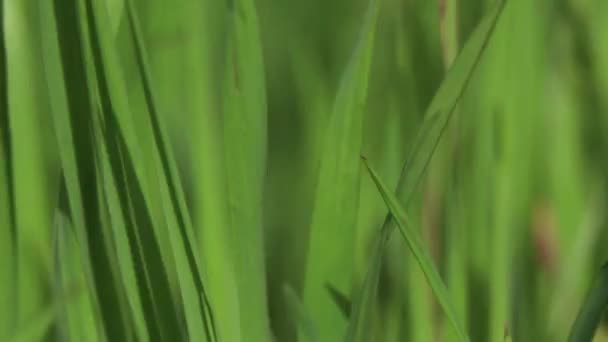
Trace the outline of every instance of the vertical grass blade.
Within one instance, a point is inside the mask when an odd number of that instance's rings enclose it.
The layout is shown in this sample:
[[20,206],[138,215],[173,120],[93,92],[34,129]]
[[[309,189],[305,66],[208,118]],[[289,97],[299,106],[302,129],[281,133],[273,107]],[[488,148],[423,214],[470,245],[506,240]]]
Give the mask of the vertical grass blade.
[[79,245],[83,254],[82,259],[87,284],[91,289],[94,312],[99,315],[95,322],[101,322],[98,332],[102,338],[113,340],[129,339],[124,317],[122,312],[116,312],[120,307],[117,283],[111,269],[111,263],[103,234],[100,206],[97,186],[98,174],[94,159],[95,153],[91,115],[94,111],[92,91],[86,78],[87,70],[80,33],[82,31],[79,7],[77,3],[59,0],[52,2],[41,2],[40,13],[43,31],[44,69],[50,97],[53,120],[69,202],[70,212]]
[[[238,300],[241,338],[248,341],[261,342],[269,339],[269,322],[268,317],[262,218],[263,189],[266,175],[267,145],[267,109],[266,88],[258,21],[254,0],[236,0],[228,4],[227,49],[223,91],[223,126],[227,189],[228,213],[228,250],[234,271]],[[222,317],[217,320],[235,318]]]
[[589,291],[586,299],[580,310],[577,318],[571,330],[568,340],[570,342],[584,342],[591,341],[608,305],[608,263],[601,268],[593,286]]
[[[397,198],[407,205],[412,198],[450,118],[469,83],[474,72],[477,68],[505,4],[505,0],[499,0],[472,34],[457,57],[426,111],[424,120],[420,130],[414,142],[411,153],[403,167],[397,188]],[[374,251],[368,267],[361,292],[356,296],[347,341],[355,339],[362,323],[371,312],[378,281],[383,252],[394,227],[394,217],[389,213],[385,219],[374,246]],[[466,338],[466,334],[459,333],[460,338]]]
[[0,276],[0,280],[3,284],[0,288],[0,301],[8,304],[0,313],[0,320],[4,323],[0,323],[0,338],[7,337],[13,333],[18,315],[19,304],[17,302],[17,281],[18,277],[17,270],[18,261],[15,200],[14,193],[14,181],[12,161],[12,142],[9,118],[8,97],[8,76],[5,39],[5,1],[1,0],[0,5],[0,184],[0,240],[2,265]]
[[358,43],[343,74],[334,103],[332,115],[324,137],[324,150],[321,157],[319,175],[314,204],[307,259],[304,292],[304,303],[313,316],[319,328],[321,341],[336,341],[343,337],[346,325],[339,308],[335,304],[325,288],[325,283],[330,283],[343,293],[350,293],[353,273],[354,241],[358,204],[360,176],[359,158],[362,142],[362,132],[364,108],[366,103],[369,74],[371,64],[375,33],[380,1],[370,0]]
[[425,112],[424,120],[415,139],[411,154],[405,163],[397,187],[397,196],[404,203],[408,203],[410,198],[414,193],[447,126],[455,109],[470,81],[474,72],[477,68],[507,0],[497,0],[494,6],[479,24],[465,44],[449,70]]
[[[150,113],[150,122],[154,134],[154,140],[150,142],[158,150],[154,157],[155,166],[160,172],[158,179],[164,216],[167,225],[175,260],[190,339],[197,340],[203,339],[212,340],[213,332],[209,327],[206,313],[209,313],[196,249],[193,247],[194,239],[190,218],[185,208],[185,200],[177,176],[176,168],[172,161],[169,149],[165,147],[162,135],[162,126],[157,120],[156,113],[151,98],[147,75],[142,75],[144,91],[148,94],[147,102]],[[99,83],[103,120],[109,123],[109,129],[116,132],[124,157],[123,161],[128,161],[127,176],[131,175],[131,182],[141,189],[134,192],[142,206],[141,210],[149,215],[149,187],[143,173],[143,163],[139,140],[132,116],[132,111],[126,91],[123,72],[119,62],[113,38],[108,34],[109,23],[106,10],[103,4],[93,1],[86,1],[86,10],[89,27],[93,58]],[[141,50],[136,50],[140,71],[144,69]],[[148,218],[146,224],[151,226],[157,223]],[[133,17],[130,16],[131,26],[133,29]],[[157,225],[152,231],[158,232],[159,227]],[[133,42],[138,43],[137,37]]]

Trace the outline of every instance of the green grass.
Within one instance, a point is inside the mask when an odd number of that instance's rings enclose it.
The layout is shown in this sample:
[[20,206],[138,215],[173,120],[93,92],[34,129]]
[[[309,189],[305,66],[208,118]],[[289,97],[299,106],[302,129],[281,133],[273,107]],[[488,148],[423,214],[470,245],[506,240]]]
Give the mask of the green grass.
[[425,0],[285,1],[261,0],[111,0],[0,1],[0,341],[81,341],[330,342],[405,341],[606,341],[606,271],[608,228],[604,211],[608,178],[608,103],[604,94],[608,89],[606,6],[602,0]]

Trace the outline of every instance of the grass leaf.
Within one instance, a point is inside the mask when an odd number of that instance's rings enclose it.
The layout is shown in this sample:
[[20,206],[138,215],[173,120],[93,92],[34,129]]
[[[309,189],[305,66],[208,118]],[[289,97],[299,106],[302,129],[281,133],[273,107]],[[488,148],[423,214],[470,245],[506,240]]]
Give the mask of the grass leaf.
[[362,26],[359,40],[340,82],[329,124],[324,137],[324,151],[321,157],[319,175],[314,204],[307,260],[304,293],[304,302],[316,321],[322,340],[335,341],[343,337],[345,326],[345,322],[339,309],[325,289],[325,284],[330,283],[344,293],[350,293],[351,288],[353,248],[357,215],[360,175],[359,158],[362,141],[362,132],[364,108],[366,103],[369,73],[371,64],[376,25],[379,9],[379,1],[371,0]]
[[577,318],[572,327],[568,340],[570,342],[584,342],[591,341],[608,305],[608,262],[601,269],[597,277],[593,286],[589,291],[586,299],[580,310]]
[[[410,154],[403,167],[397,188],[397,197],[404,203],[408,203],[415,191],[456,106],[470,81],[471,77],[477,68],[505,4],[505,0],[498,0],[498,2],[478,26],[464,46],[438,90],[425,113],[425,117]],[[390,212],[386,217],[374,245],[370,263],[367,269],[362,288],[354,301],[347,341],[365,340],[365,329],[361,327],[365,321],[369,321],[372,310],[373,300],[377,287],[384,250],[394,227],[394,217]],[[460,338],[466,338],[466,334],[460,332]]]
[[94,112],[93,95],[86,77],[87,69],[80,33],[81,29],[79,20],[80,10],[78,3],[58,0],[53,2],[41,2],[40,13],[43,30],[44,69],[49,91],[54,125],[68,197],[70,213],[82,252],[87,284],[95,295],[93,299],[94,311],[100,313],[103,327],[98,333],[112,340],[129,339],[123,312],[115,312],[121,306],[118,291],[101,225],[102,220],[97,185],[98,175],[94,159],[93,125],[89,113]]
[[420,236],[411,228],[406,218],[405,212],[394,195],[388,189],[379,178],[379,177],[369,164],[364,160],[365,165],[398,226],[402,235],[421,268],[440,305],[441,305],[454,328],[457,332],[461,341],[468,341],[468,338],[457,316],[446,287],[433,263],[432,258]]

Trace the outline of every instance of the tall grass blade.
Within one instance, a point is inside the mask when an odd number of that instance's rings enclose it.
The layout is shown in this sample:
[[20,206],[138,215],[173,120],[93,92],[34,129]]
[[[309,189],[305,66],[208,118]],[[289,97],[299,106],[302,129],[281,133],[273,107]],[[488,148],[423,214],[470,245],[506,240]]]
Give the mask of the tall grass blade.
[[358,43],[343,74],[333,106],[333,111],[324,138],[324,150],[321,157],[319,175],[314,204],[306,268],[304,295],[304,302],[316,321],[322,341],[336,341],[343,337],[346,322],[331,297],[325,289],[325,284],[330,283],[344,293],[350,293],[353,273],[354,240],[358,206],[360,171],[359,158],[362,142],[362,127],[375,34],[380,1],[370,0]]
[[111,263],[103,234],[98,190],[96,185],[99,177],[94,160],[95,152],[93,137],[93,127],[90,113],[94,112],[94,97],[86,77],[87,69],[81,37],[80,9],[77,2],[58,0],[52,2],[41,2],[40,14],[43,31],[44,69],[50,97],[53,119],[67,192],[71,216],[79,245],[83,254],[82,258],[88,286],[92,289],[94,313],[100,315],[96,321],[101,323],[98,332],[102,338],[123,340],[129,338],[123,313],[115,311],[121,307],[116,280],[111,268]]
[[[410,202],[452,114],[456,107],[469,83],[474,72],[477,68],[505,4],[505,0],[498,1],[472,34],[457,57],[426,111],[423,123],[414,143],[411,153],[403,167],[397,188],[397,198],[406,204]],[[347,341],[364,340],[363,334],[366,330],[360,326],[371,319],[373,301],[377,287],[384,250],[394,228],[394,217],[390,212],[386,217],[374,245],[371,258],[360,293],[355,297]],[[459,333],[460,338],[466,338],[466,334]]]
[[446,287],[433,263],[432,258],[420,236],[413,230],[408,222],[404,211],[395,196],[391,193],[368,163],[364,160],[365,165],[398,226],[402,235],[421,268],[440,305],[441,305],[452,325],[457,332],[461,341],[469,341],[465,331],[457,316]]
[[[109,129],[115,132],[124,157],[123,161],[128,161],[126,174],[134,185],[141,189],[134,192],[139,198],[134,199],[141,203],[141,211],[146,219],[145,225],[157,224],[149,216],[149,188],[143,173],[143,163],[138,139],[132,117],[132,112],[126,92],[124,78],[112,38],[108,33],[108,20],[106,10],[99,2],[87,1],[86,11],[88,20],[94,61],[99,83],[103,117],[104,121],[109,123]],[[181,289],[190,339],[203,339],[212,340],[212,333],[208,328],[205,316],[207,302],[203,297],[204,291],[197,252],[191,245],[194,241],[189,215],[183,211],[185,207],[183,196],[176,192],[176,170],[168,166],[167,150],[161,142],[156,141],[152,142],[156,148],[162,147],[155,156],[156,167],[163,172],[158,180],[161,193],[163,212],[167,224]],[[150,123],[157,133],[161,129],[153,114]],[[166,328],[174,331],[177,324],[171,324]],[[170,305],[168,298],[163,296],[165,305]],[[161,259],[156,252],[157,260]],[[153,231],[158,231],[158,225]],[[157,251],[156,246],[151,249]]]
[[608,262],[601,269],[592,287],[589,291],[586,299],[580,310],[577,318],[572,327],[568,340],[570,342],[583,342],[592,341],[593,337],[598,326],[608,305]]
[[402,202],[407,204],[417,188],[423,176],[431,158],[451,118],[458,103],[462,97],[478,65],[492,35],[497,22],[507,0],[497,0],[493,7],[480,23],[464,45],[445,77],[425,112],[424,119],[420,127],[411,152],[404,164],[397,188],[397,196]]
[[[268,318],[262,217],[263,209],[262,205],[266,171],[267,151],[267,109],[266,86],[258,20],[254,0],[235,0],[228,4],[227,48],[222,100],[223,100],[223,126],[228,208],[228,250],[234,271],[238,300],[241,338],[249,341],[260,342],[268,340],[270,327]],[[217,320],[234,318],[222,317]]]
[[0,207],[2,231],[0,236],[2,249],[3,269],[0,280],[4,282],[1,301],[8,303],[5,312],[0,312],[0,318],[5,317],[5,323],[0,325],[0,338],[12,334],[18,316],[17,289],[18,276],[17,271],[18,259],[16,221],[16,209],[15,204],[12,147],[12,142],[9,118],[8,97],[8,76],[4,24],[5,9],[5,1],[1,0],[0,5],[0,183]]

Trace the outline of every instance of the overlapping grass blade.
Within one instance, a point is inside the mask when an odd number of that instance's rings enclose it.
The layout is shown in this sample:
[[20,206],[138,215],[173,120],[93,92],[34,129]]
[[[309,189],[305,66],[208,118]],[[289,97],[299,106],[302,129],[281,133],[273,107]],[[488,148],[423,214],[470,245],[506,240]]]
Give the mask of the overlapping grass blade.
[[121,307],[117,285],[103,234],[98,190],[97,186],[99,177],[94,160],[95,152],[93,137],[93,128],[90,113],[94,112],[94,97],[86,77],[87,71],[82,41],[79,35],[81,31],[79,4],[57,0],[52,2],[41,2],[40,13],[43,35],[44,69],[51,101],[53,120],[69,202],[70,214],[81,250],[87,284],[92,290],[94,312],[98,314],[98,334],[103,338],[123,340],[129,338],[123,312],[115,312]]
[[322,341],[336,341],[343,337],[345,326],[345,320],[325,288],[325,283],[330,283],[344,293],[350,293],[351,287],[353,250],[358,204],[360,175],[359,158],[362,141],[363,114],[366,102],[368,83],[376,25],[379,9],[379,0],[370,0],[358,43],[343,74],[334,103],[332,115],[324,137],[324,149],[321,159],[310,232],[304,291],[304,303],[316,320]]
[[188,257],[189,263],[195,274],[195,280],[198,293],[201,297],[202,309],[206,331],[212,341],[217,339],[214,315],[203,281],[203,277],[198,259],[196,240],[194,236],[191,217],[187,206],[175,159],[168,143],[169,139],[158,111],[155,99],[152,77],[147,56],[139,26],[139,21],[131,0],[126,0],[126,13],[135,52],[136,62],[144,94],[149,119],[152,127],[155,144],[158,150],[164,178],[168,183],[168,189],[172,207],[176,215]]
[[416,231],[414,231],[407,220],[405,213],[395,196],[391,193],[368,163],[364,161],[369,172],[384,200],[393,218],[396,222],[402,235],[421,268],[440,305],[441,305],[454,328],[457,332],[461,341],[468,341],[466,330],[460,323],[450,299],[447,289],[444,284],[439,273],[435,267],[431,255],[427,250],[423,241]]
[[580,310],[577,318],[571,330],[568,340],[570,342],[584,342],[591,341],[607,307],[608,307],[608,262],[601,269],[593,286],[589,291],[586,299]]
[[[177,173],[169,153],[159,136],[162,131],[155,112],[150,112],[150,124],[154,130],[155,140],[151,142],[158,150],[155,156],[155,164],[158,170],[162,170],[158,182],[161,192],[161,201],[174,255],[190,338],[212,340],[214,332],[209,329],[206,315],[209,311],[207,305],[196,248],[192,246],[194,239],[189,215],[185,210],[185,201],[181,189],[178,184]],[[137,134],[132,119],[132,115],[124,84],[124,80],[112,38],[108,33],[108,19],[104,7],[99,2],[87,1],[86,11],[91,33],[90,37],[97,74],[100,80],[99,84],[103,114],[103,120],[114,125],[112,129],[116,132],[123,155],[123,162],[128,161],[126,173],[134,185],[140,189],[133,193],[141,195],[136,200],[140,200],[142,211],[148,215],[147,224],[157,224],[149,218],[148,187],[143,172],[143,167]],[[149,96],[148,101],[150,111],[155,110]],[[139,51],[140,63],[144,62]],[[175,325],[171,324],[171,330],[175,330]],[[150,97],[150,88],[146,90]],[[159,231],[157,225],[153,231]],[[145,90],[148,83],[144,83]],[[166,305],[170,302],[165,300]]]
[[[411,154],[405,163],[400,176],[397,188],[397,197],[405,204],[409,203],[441,137],[454,110],[479,63],[505,4],[505,0],[498,0],[498,2],[478,26],[466,43],[434,97],[425,113],[425,117],[418,135],[415,139]],[[365,321],[369,321],[379,277],[382,256],[394,227],[393,216],[389,213],[386,218],[376,240],[369,266],[367,270],[362,289],[355,299],[353,305],[353,312],[347,337],[347,341],[366,340],[361,335],[365,330],[361,326]],[[467,334],[461,334],[465,339]]]
[[493,7],[480,23],[476,29],[469,38],[449,70],[425,112],[424,121],[420,127],[411,153],[404,164],[397,188],[397,195],[400,201],[407,203],[419,184],[431,158],[448,124],[455,109],[472,77],[473,73],[477,68],[507,0],[497,0]]

